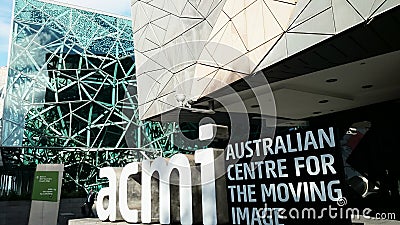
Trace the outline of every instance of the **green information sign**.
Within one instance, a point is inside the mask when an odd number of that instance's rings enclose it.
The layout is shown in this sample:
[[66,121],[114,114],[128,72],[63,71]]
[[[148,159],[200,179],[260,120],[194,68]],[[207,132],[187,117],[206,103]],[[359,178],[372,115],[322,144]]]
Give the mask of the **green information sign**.
[[58,180],[59,172],[57,171],[36,171],[35,174],[33,187],[32,200],[44,201],[57,202],[58,190]]

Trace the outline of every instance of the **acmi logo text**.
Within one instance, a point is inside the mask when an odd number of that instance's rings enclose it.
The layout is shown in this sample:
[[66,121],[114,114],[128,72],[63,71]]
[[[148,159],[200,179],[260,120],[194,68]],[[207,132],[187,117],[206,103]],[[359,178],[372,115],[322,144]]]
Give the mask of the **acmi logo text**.
[[[191,224],[201,222],[204,224],[215,224],[229,221],[227,217],[227,206],[216,202],[225,202],[227,200],[217,201],[217,196],[226,196],[226,190],[224,176],[215,175],[217,170],[223,171],[223,163],[215,163],[215,159],[223,152],[222,150],[208,149],[197,150],[194,155],[194,163],[190,156],[182,154],[175,155],[168,160],[160,157],[154,160],[145,160],[141,163],[137,162],[130,163],[123,168],[116,168],[108,167],[100,169],[100,177],[109,179],[109,187],[102,188],[98,194],[97,203],[97,212],[100,220],[116,221],[117,217],[121,217],[126,221],[132,223],[136,223],[140,222],[145,223],[159,222],[162,224],[167,224],[171,223],[171,197],[170,182],[172,173],[177,171],[179,175],[178,181],[175,185],[179,187],[179,219],[181,224]],[[128,182],[129,176],[141,175],[141,209],[130,209],[128,205],[128,195],[133,193],[128,193]],[[201,205],[202,216],[193,215],[193,205]],[[156,185],[151,180],[158,176],[158,193],[152,193],[152,185]],[[151,203],[158,200],[151,195],[159,196],[159,203],[158,207]],[[153,215],[159,213],[159,221],[154,221]],[[200,198],[201,202],[192,202]],[[224,183],[218,186],[217,181]],[[159,212],[155,212],[155,208],[159,208]],[[198,185],[202,188],[194,188]],[[216,176],[221,178],[216,180]]]

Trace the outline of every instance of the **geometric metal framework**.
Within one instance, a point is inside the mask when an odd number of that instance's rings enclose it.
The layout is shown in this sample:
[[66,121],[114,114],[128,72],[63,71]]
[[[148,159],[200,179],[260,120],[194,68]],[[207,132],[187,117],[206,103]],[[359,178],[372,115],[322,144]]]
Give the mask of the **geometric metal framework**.
[[152,122],[144,122],[139,120],[137,99],[133,37],[131,19],[43,1],[15,0],[10,58],[9,63],[7,87],[4,102],[4,112],[2,120],[1,142],[3,159],[10,166],[33,165],[43,163],[64,163],[66,170],[64,185],[71,187],[76,186],[84,187],[95,182],[99,168],[106,166],[122,166],[129,162],[139,160],[145,153],[146,157],[174,153],[171,143],[175,129],[175,123],[163,124]]

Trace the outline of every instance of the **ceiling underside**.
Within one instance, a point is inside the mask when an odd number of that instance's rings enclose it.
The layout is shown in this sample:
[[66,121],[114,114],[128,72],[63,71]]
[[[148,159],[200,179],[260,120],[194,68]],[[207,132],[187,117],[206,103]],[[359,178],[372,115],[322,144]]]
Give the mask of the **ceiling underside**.
[[[267,78],[274,95],[278,118],[284,118],[296,120],[333,113],[358,107],[400,98],[400,76],[398,76],[400,57],[400,8],[398,7],[378,17],[368,23],[362,24],[306,50],[263,70],[262,74]],[[248,95],[249,83],[253,86],[257,86],[257,76],[249,79],[237,81],[231,85],[242,97],[250,113],[258,113],[256,105],[262,104],[253,97]],[[224,89],[217,91],[213,96],[223,96]],[[215,111],[225,110],[216,106]],[[203,101],[208,100],[204,97]]]
[[[257,89],[262,89],[264,84],[259,83],[259,76],[263,75],[267,78],[275,99],[277,118],[281,119],[283,125],[291,124],[295,121],[304,120],[312,117],[330,114],[371,104],[378,103],[400,98],[400,77],[396,74],[400,69],[400,34],[399,30],[400,24],[400,7],[396,7],[372,20],[354,27],[344,32],[296,54],[269,67],[252,77],[247,77],[233,83],[229,86],[212,93],[213,99],[226,95],[228,89],[233,89],[242,97],[251,118],[260,113],[257,105],[263,104],[254,99],[253,91],[249,89],[249,84]],[[208,115],[174,109],[164,114],[162,120],[173,120],[180,114],[179,121],[198,121],[203,117]],[[214,109],[217,113],[212,117],[222,121],[226,118],[227,114],[221,105],[216,102]],[[192,107],[207,108],[210,98],[204,97],[195,103]],[[151,118],[153,120],[161,120],[160,116]],[[326,82],[332,79],[337,81],[333,82]]]
[[[378,54],[386,53],[397,42],[387,33],[399,26],[397,21],[385,21],[383,25],[379,25],[380,18],[387,17],[391,10],[400,7],[398,0],[318,0],[257,0],[241,1],[231,0],[199,1],[185,0],[181,1],[161,0],[146,1],[132,0],[134,32],[139,111],[141,119],[148,119],[183,105],[188,106],[204,97],[214,97],[214,92],[240,80],[263,69],[270,83],[355,61],[359,58],[368,58]],[[370,41],[377,42],[368,47]],[[364,34],[370,37],[364,40]],[[181,96],[178,102],[176,95]],[[385,38],[380,37],[381,33]],[[377,24],[375,28],[372,24]],[[352,36],[348,37],[349,32]]]

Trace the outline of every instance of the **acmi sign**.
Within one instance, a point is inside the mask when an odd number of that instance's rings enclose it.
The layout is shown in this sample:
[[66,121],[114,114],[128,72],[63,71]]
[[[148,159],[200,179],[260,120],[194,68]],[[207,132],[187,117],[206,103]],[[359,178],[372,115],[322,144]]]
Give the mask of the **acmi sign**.
[[[226,192],[222,193],[217,193],[226,190],[225,184],[220,185],[219,191],[217,189],[216,171],[219,170],[223,171],[222,163],[215,164],[215,160],[222,151],[213,149],[204,149],[195,151],[194,162],[187,155],[179,154],[175,155],[168,160],[160,157],[154,160],[145,160],[140,163],[136,162],[128,164],[123,168],[114,168],[108,167],[100,169],[100,177],[109,179],[109,187],[102,188],[98,194],[96,208],[100,220],[116,221],[119,218],[131,223],[136,223],[140,222],[145,223],[159,222],[162,224],[167,224],[171,223],[171,194],[175,194],[170,192],[170,180],[173,172],[178,172],[179,176],[179,180],[176,185],[179,187],[179,220],[181,224],[191,224],[201,222],[204,224],[210,224],[225,223],[229,221],[226,210],[227,206],[217,202],[217,195],[226,197]],[[128,205],[128,194],[134,194],[128,191],[128,180],[130,176],[133,176],[141,174],[141,210],[135,209],[130,209]],[[200,205],[192,199],[199,199],[201,195],[201,200],[202,218],[193,214],[193,205]],[[152,178],[158,175],[158,193],[152,193]],[[158,201],[152,195],[159,195],[159,206],[153,203]],[[155,221],[153,215],[159,213],[159,221]],[[198,170],[194,169],[194,164],[201,165]],[[201,192],[199,187],[196,188],[194,182],[198,183],[201,187]],[[159,212],[155,212],[156,208],[159,208]],[[225,179],[223,175],[219,180]],[[221,202],[227,202],[223,200]]]
[[[251,223],[280,225],[279,216],[275,210],[274,216],[261,218],[257,213],[260,208],[260,203],[267,203],[273,206],[274,210],[281,207],[291,199],[297,207],[304,208],[311,205],[327,206],[334,203],[342,197],[341,185],[342,175],[339,169],[335,156],[337,152],[334,129],[330,128],[306,131],[250,141],[228,144],[225,155],[223,150],[209,148],[195,151],[195,155],[188,155],[178,154],[169,159],[160,158],[127,164],[124,168],[100,168],[100,177],[109,179],[109,187],[102,188],[98,195],[96,207],[100,220],[124,220],[131,223],[155,223],[168,224],[172,223],[191,224],[227,224],[231,223],[236,224]],[[133,203],[141,202],[136,207]],[[260,187],[257,192],[256,186]],[[252,157],[257,155],[258,159]],[[210,131],[214,134],[218,132]]]

